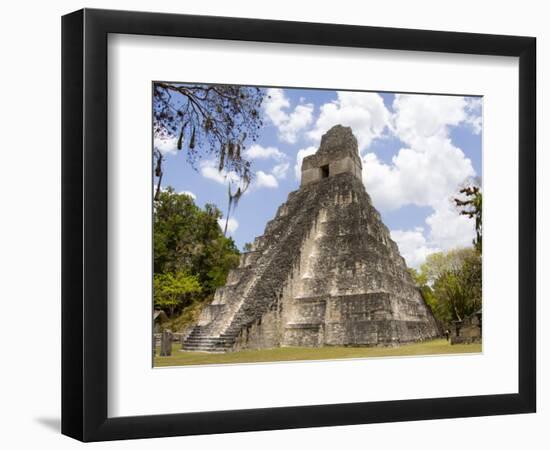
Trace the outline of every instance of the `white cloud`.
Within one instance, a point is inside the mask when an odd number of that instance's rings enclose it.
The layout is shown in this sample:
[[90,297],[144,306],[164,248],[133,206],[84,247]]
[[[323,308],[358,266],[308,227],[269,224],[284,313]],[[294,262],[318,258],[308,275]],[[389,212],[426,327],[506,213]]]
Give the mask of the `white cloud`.
[[290,143],[295,143],[297,140],[297,136],[299,132],[311,124],[313,119],[313,104],[301,104],[296,106],[293,112],[289,116],[287,121],[279,126],[279,131],[283,140]]
[[[289,166],[288,162],[283,161],[272,168],[270,173],[260,170],[256,172],[250,187],[246,192],[261,188],[276,188],[279,186],[278,179],[285,179]],[[225,170],[219,172],[216,160],[205,160],[200,162],[200,172],[202,176],[218,183],[227,185],[228,182],[240,184],[241,180],[237,173],[233,171],[228,172]],[[284,153],[280,153],[280,158],[273,150],[279,151],[271,147],[263,148],[262,146],[260,150],[257,149],[253,151],[257,158],[264,158],[267,156],[258,156],[263,150],[268,150],[262,154],[271,153],[269,157],[273,157],[277,159],[286,159],[287,157]]]
[[256,175],[258,179],[255,183],[257,187],[277,187],[278,185],[275,179],[285,179],[289,167],[289,163],[285,161],[288,159],[287,155],[274,147],[264,147],[255,143],[245,151],[245,156],[249,159],[273,159],[280,162],[271,169],[271,174],[267,174],[262,171],[258,171]]
[[317,152],[317,148],[313,146],[311,146],[306,148],[298,150],[296,157],[296,163],[294,167],[296,179],[299,180],[301,179],[301,170],[302,162],[305,157],[313,154]]
[[167,138],[165,139],[155,138],[154,143],[154,148],[159,151],[164,155],[171,154],[177,154],[177,138]]
[[264,187],[269,188],[278,188],[278,182],[276,178],[273,174],[268,174],[260,170],[256,172],[252,187],[255,188],[260,188]]
[[220,184],[225,184],[229,181],[234,182],[239,182],[240,180],[239,176],[233,171],[228,172],[224,170],[220,172],[218,169],[216,161],[212,160],[203,160],[200,164],[200,172],[202,176],[206,178],[214,181]]
[[284,93],[284,89],[275,88],[271,88],[266,91],[268,96],[263,103],[263,108],[264,112],[272,124],[276,126],[278,130],[278,135],[281,140],[290,143],[294,143],[297,141],[299,132],[306,128],[312,123],[314,106],[310,103],[303,104],[303,103],[298,104],[292,111],[287,111],[290,107],[290,102]]
[[405,230],[391,230],[391,237],[397,244],[401,254],[405,259],[409,267],[418,268],[425,260],[428,255],[435,252],[440,251],[440,249],[429,245],[424,236],[422,227],[418,227],[413,230],[403,231]]
[[187,195],[193,199],[194,200],[196,200],[197,197],[196,196],[193,192],[189,191],[183,191],[179,192],[179,194],[183,194]]
[[471,126],[472,130],[475,134],[480,134],[482,130],[482,99],[478,97],[472,98],[467,98],[467,109],[468,115],[465,121]]
[[290,107],[290,103],[284,94],[284,90],[277,88],[271,88],[267,90],[267,96],[262,105],[264,111],[273,124],[277,126],[287,120],[288,114],[282,110]]
[[458,186],[467,179],[476,176],[471,162],[464,154],[462,150],[454,145],[449,137],[449,126],[457,125],[467,117],[466,109],[467,103],[463,97],[416,95],[397,95],[393,105],[395,112],[392,117],[393,131],[408,147],[401,148],[389,164],[380,161],[374,153],[367,153],[363,158],[363,180],[377,207],[383,210],[394,209],[409,204],[421,206],[430,206],[436,209],[441,208],[440,204],[448,202],[449,198],[456,193]]
[[471,127],[473,132],[476,134],[480,134],[482,130],[482,119],[481,115],[477,116],[473,115],[471,115],[467,117],[466,122]]
[[394,112],[391,118],[391,131],[405,144],[392,159],[390,163],[383,162],[373,153],[367,153],[363,158],[363,181],[376,207],[382,210],[392,210],[406,205],[429,206],[433,211],[425,220],[428,229],[394,230],[392,234],[408,264],[415,267],[422,263],[427,255],[433,252],[471,245],[475,233],[473,221],[457,213],[451,203],[459,188],[465,180],[472,179],[476,174],[471,162],[460,148],[455,146],[449,136],[449,127],[469,122],[475,108],[464,97],[412,95],[397,95],[393,104]]
[[[289,162],[283,162],[276,165],[272,168],[270,173],[260,170],[256,172],[249,189],[244,192],[247,194],[257,189],[264,188],[278,188],[279,184],[278,180],[284,179],[289,168]],[[217,167],[215,167],[215,161],[204,161],[200,166],[200,172],[204,177],[212,180],[220,184],[226,184],[230,181],[232,183],[239,183],[240,179],[235,172],[219,172]]]
[[474,220],[459,214],[449,202],[444,202],[436,207],[434,213],[427,217],[426,222],[430,227],[429,237],[430,241],[438,244],[442,250],[448,250],[456,248],[471,246],[475,235],[475,224]]
[[315,142],[319,142],[322,135],[333,126],[339,124],[351,127],[358,141],[359,149],[361,151],[367,148],[374,139],[382,136],[386,128],[390,123],[390,113],[384,104],[382,97],[376,93],[356,92],[349,92],[339,91],[337,94],[337,99],[321,106],[320,110],[320,114],[313,128],[308,132],[308,136]]
[[426,239],[423,227],[418,227],[412,230],[391,230],[391,238],[398,244],[401,254],[405,259],[409,267],[418,268],[425,260],[427,256],[435,252],[444,251],[471,246],[475,233],[473,221],[464,216],[458,214],[449,203],[445,203],[440,206],[430,215],[426,218],[426,223],[429,227],[428,237]]
[[[230,217],[227,223],[227,230],[228,234],[232,234],[238,229],[239,225],[238,221],[234,218]],[[222,231],[225,229],[226,221],[226,219],[222,217],[222,218],[218,219],[218,223]]]
[[480,134],[482,126],[482,99],[477,97],[444,96],[438,95],[403,95],[396,95],[393,105],[394,110],[393,123],[394,131],[400,139],[410,145],[419,145],[424,138],[436,136],[444,137],[448,136],[448,126],[457,126],[463,123],[469,125],[474,133]]
[[289,164],[288,162],[284,162],[274,166],[271,171],[272,174],[278,179],[284,179],[286,176],[287,172],[289,168]]
[[464,216],[458,214],[449,203],[443,202],[432,214],[427,217],[426,224],[429,226],[428,237],[425,236],[424,227],[417,227],[412,230],[391,230],[391,238],[397,243],[401,254],[405,259],[409,267],[417,268],[425,262],[427,256],[433,253],[443,251],[471,246],[475,233],[473,221]]
[[482,108],[483,104],[483,100],[482,97],[465,97],[466,102],[468,111],[472,113],[481,113]]
[[286,155],[275,147],[264,147],[258,144],[254,144],[245,150],[244,154],[247,159],[273,159],[278,161],[286,159]]
[[390,165],[380,161],[374,153],[367,153],[363,158],[363,180],[367,190],[372,197],[376,207],[382,210],[389,210],[396,209],[409,204],[420,206],[431,206],[435,208],[443,200],[447,200],[456,193],[458,186],[467,179],[476,176],[471,162],[460,149],[454,146],[448,138],[431,137],[424,138],[421,147],[403,148],[392,158]]
[[424,139],[443,138],[448,137],[448,127],[457,125],[466,119],[467,115],[466,110],[467,103],[464,97],[433,95],[409,95],[397,94],[393,103],[393,108],[395,112],[393,116],[393,124],[396,135],[404,142],[412,146],[422,146]]

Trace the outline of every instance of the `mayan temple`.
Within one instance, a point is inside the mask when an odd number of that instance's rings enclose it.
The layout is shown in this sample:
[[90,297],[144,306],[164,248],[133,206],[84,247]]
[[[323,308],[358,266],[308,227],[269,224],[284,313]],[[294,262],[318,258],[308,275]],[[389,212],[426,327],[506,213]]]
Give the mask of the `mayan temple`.
[[285,346],[360,346],[395,345],[437,337],[439,333],[434,317],[408,272],[405,262],[365,189],[362,180],[362,166],[356,139],[349,128],[338,125],[329,130],[322,138],[318,152],[303,159],[300,188],[288,195],[287,201],[278,208],[275,218],[267,223],[264,234],[256,238],[251,252],[242,254],[239,267],[230,271],[226,285],[216,291],[214,300],[204,308],[197,323],[183,340],[182,349],[190,351],[227,351]]

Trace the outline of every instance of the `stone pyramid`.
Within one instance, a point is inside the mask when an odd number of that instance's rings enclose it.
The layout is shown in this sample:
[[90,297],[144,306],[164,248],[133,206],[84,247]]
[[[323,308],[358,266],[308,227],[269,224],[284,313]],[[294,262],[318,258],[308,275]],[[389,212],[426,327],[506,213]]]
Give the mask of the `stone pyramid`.
[[365,189],[362,180],[362,166],[356,139],[349,128],[337,124],[323,136],[318,152],[303,159],[300,189],[288,194],[288,200],[278,208],[275,218],[267,223],[264,234],[255,239],[252,251],[242,254],[239,267],[230,271],[226,285],[216,291],[214,300],[204,308],[196,325],[183,340],[182,349],[190,351],[226,351],[284,346],[360,346],[393,345],[438,337],[439,332],[435,319],[409,274],[405,262]]

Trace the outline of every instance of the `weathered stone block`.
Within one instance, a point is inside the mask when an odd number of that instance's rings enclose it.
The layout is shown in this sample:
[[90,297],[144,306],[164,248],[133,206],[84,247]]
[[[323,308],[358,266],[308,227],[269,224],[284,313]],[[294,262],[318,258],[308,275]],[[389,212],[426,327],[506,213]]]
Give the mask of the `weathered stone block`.
[[454,322],[454,327],[452,327],[450,339],[451,344],[462,344],[481,343],[482,333],[482,315],[481,310],[465,318],[461,321]]
[[160,356],[171,356],[172,349],[172,345],[173,333],[169,330],[165,330],[162,332],[161,341]]

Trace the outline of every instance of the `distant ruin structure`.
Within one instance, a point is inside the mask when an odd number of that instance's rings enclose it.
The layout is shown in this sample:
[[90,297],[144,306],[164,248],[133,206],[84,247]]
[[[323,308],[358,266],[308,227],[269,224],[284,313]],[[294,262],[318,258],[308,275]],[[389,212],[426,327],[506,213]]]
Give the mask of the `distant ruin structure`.
[[267,223],[264,234],[254,240],[252,251],[242,254],[239,267],[230,271],[225,286],[217,290],[213,301],[203,309],[197,324],[182,341],[182,349],[189,351],[227,351],[285,346],[357,346],[396,345],[435,338],[440,334],[434,317],[408,272],[406,264],[364,187],[357,141],[350,128],[337,125],[323,135],[318,152],[303,159],[300,188],[288,195],[288,200],[278,208],[275,218]]
[[482,343],[482,311],[479,310],[474,313],[466,317],[462,320],[454,321],[451,328],[450,339],[451,344],[463,344]]

